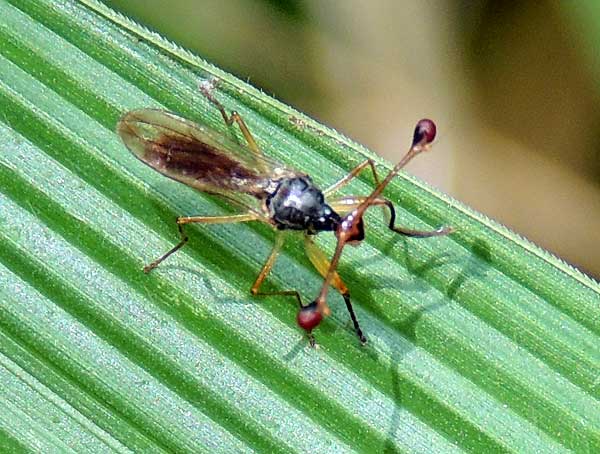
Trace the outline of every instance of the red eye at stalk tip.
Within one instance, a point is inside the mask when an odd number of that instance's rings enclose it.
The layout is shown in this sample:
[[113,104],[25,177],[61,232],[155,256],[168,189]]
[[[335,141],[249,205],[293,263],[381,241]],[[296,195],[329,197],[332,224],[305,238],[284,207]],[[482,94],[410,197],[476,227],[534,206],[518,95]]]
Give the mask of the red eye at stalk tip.
[[414,131],[413,140],[413,147],[417,145],[426,145],[431,143],[434,141],[436,134],[436,125],[432,120],[428,119],[421,119],[417,124]]
[[297,316],[297,322],[300,327],[307,331],[310,331],[314,328],[319,325],[322,320],[323,316],[317,307],[317,303],[314,302],[310,304],[301,308]]

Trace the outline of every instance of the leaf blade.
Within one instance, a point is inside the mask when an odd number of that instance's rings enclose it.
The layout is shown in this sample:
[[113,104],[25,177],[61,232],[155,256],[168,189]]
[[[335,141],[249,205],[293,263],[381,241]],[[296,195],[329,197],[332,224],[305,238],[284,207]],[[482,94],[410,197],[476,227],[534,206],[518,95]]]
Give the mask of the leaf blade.
[[[371,450],[442,452],[467,450],[556,452],[598,445],[598,285],[524,239],[406,175],[394,182],[386,194],[402,206],[398,214],[403,223],[416,227],[448,222],[460,230],[455,236],[390,246],[385,226],[370,215],[368,243],[345,256],[341,271],[351,285],[359,317],[370,338],[369,350],[362,352],[348,328],[342,301],[332,301],[334,315],[318,333],[321,351],[310,351],[294,324],[294,308],[285,300],[254,301],[246,291],[269,248],[270,231],[245,225],[192,230],[192,245],[163,270],[146,277],[139,272],[142,263],[163,252],[176,238],[172,222],[176,214],[228,209],[190,190],[165,181],[129,156],[112,131],[121,112],[137,107],[162,106],[225,130],[216,111],[196,94],[198,76],[218,75],[223,80],[219,95],[228,108],[240,110],[267,153],[310,172],[319,182],[332,181],[370,152],[159,38],[107,11],[108,22],[79,3],[41,1],[0,3],[0,95],[3,107],[0,140],[7,152],[0,157],[0,185],[2,200],[0,259],[7,287],[19,284],[30,293],[21,299],[10,291],[2,312],[2,334],[39,361],[21,364],[33,378],[46,383],[41,367],[51,368],[65,388],[65,399],[78,411],[95,402],[99,409],[83,413],[116,439],[110,449],[145,447],[179,451],[212,450],[254,450],[260,452]],[[273,284],[284,289],[293,282],[309,297],[320,281],[303,257],[298,244],[291,244],[274,271]],[[365,194],[370,186],[368,180],[354,183],[350,189]],[[62,322],[78,334],[70,337],[57,328]],[[55,432],[40,425],[50,445]],[[16,363],[15,349],[1,351]],[[14,426],[0,420],[3,432]],[[150,46],[130,33],[146,36]],[[37,438],[22,439],[31,448]],[[90,436],[83,425],[81,441]]]

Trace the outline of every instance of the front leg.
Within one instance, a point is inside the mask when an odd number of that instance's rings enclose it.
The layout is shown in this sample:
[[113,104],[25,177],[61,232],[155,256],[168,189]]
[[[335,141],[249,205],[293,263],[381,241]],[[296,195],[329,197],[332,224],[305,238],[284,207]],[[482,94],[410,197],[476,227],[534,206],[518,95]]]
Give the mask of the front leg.
[[[442,226],[435,230],[429,231],[419,230],[415,230],[395,225],[396,214],[394,206],[390,200],[383,198],[376,198],[371,202],[370,206],[379,206],[388,208],[390,215],[390,220],[388,226],[390,230],[408,237],[423,238],[447,235],[455,231],[452,227]],[[362,196],[349,196],[329,201],[330,208],[339,213],[348,213],[358,208],[367,198]]]

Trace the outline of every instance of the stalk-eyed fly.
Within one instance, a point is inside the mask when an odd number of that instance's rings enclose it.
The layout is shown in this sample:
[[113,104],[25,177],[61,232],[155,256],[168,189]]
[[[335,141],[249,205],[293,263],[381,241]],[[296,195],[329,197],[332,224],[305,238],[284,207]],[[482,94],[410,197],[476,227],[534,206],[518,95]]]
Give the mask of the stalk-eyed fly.
[[[204,82],[200,87],[201,92],[219,111],[228,127],[236,122],[247,144],[242,145],[205,125],[197,124],[162,110],[152,109],[132,110],[121,117],[116,129],[130,151],[143,162],[164,175],[201,191],[218,196],[240,209],[239,214],[220,216],[183,216],[176,219],[181,239],[177,245],[143,269],[147,273],[185,245],[189,239],[184,231],[184,224],[195,223],[211,224],[261,221],[276,229],[275,244],[251,288],[252,295],[286,295],[295,297],[300,305],[297,322],[308,333],[311,345],[315,345],[312,331],[330,311],[326,301],[329,286],[336,288],[343,297],[358,337],[362,343],[366,342],[352,306],[348,289],[336,270],[343,249],[346,244],[359,244],[364,238],[363,214],[370,206],[378,206],[389,209],[390,214],[389,229],[402,235],[421,238],[448,234],[453,230],[445,226],[432,231],[412,230],[395,225],[395,210],[392,203],[380,195],[396,174],[417,154],[429,150],[436,133],[435,124],[430,120],[420,120],[415,129],[412,145],[407,153],[380,183],[373,160],[367,159],[342,178],[323,191],[316,187],[309,175],[284,166],[263,154],[241,116],[233,110],[229,115],[213,93],[214,85]],[[311,303],[304,305],[297,290],[264,292],[259,289],[274,265],[287,231],[296,231],[303,234],[306,253],[313,266],[325,279],[318,297]],[[368,196],[332,197],[365,169],[371,169],[377,186]],[[315,235],[323,231],[333,231],[338,239],[331,262],[314,242]]]

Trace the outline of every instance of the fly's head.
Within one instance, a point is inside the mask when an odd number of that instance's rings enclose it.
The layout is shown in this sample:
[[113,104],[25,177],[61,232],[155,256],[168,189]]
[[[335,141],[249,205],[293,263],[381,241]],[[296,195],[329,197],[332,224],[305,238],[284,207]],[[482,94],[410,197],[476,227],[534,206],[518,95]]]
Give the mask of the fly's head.
[[335,234],[339,242],[356,246],[365,239],[365,231],[362,213],[360,213],[356,210],[353,210],[341,219],[335,231]]

